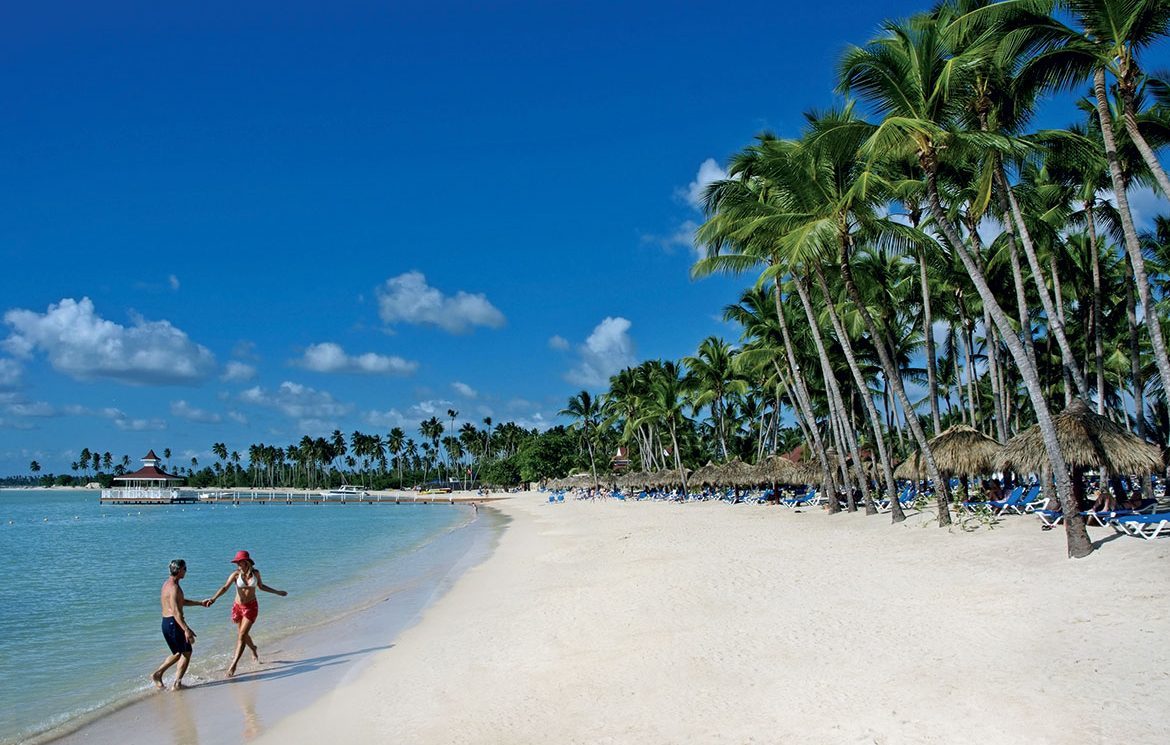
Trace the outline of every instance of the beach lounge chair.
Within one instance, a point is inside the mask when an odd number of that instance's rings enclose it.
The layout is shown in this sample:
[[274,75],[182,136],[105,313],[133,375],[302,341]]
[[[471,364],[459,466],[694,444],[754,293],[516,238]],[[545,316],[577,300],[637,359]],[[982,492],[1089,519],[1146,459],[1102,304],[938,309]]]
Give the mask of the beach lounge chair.
[[810,490],[804,494],[780,500],[781,504],[787,507],[794,509],[798,507],[805,507],[818,505],[822,503],[822,499],[817,494],[816,490]]
[[972,513],[984,508],[989,510],[996,515],[1002,514],[1005,509],[1018,509],[1022,510],[1025,506],[1025,497],[1023,485],[1016,485],[1003,500],[974,501],[965,501],[960,504],[964,510]]
[[1098,511],[1088,510],[1080,513],[1089,524],[1095,524],[1102,527],[1121,517],[1149,514],[1154,513],[1158,500],[1143,500],[1137,509],[1123,509],[1108,511]]
[[1064,519],[1063,511],[1057,510],[1052,510],[1038,509],[1033,512],[1041,521],[1046,528],[1054,527],[1063,523]]
[[1154,514],[1127,515],[1118,517],[1111,523],[1117,531],[1150,540],[1163,535],[1170,535],[1170,513],[1158,513]]

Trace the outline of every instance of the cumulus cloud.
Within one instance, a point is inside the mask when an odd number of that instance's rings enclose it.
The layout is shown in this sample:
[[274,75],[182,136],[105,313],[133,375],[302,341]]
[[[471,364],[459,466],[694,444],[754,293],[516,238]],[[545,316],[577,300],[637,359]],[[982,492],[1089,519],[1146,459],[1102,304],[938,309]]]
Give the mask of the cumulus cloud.
[[230,420],[242,425],[247,425],[248,421],[247,417],[243,413],[232,410],[227,415]]
[[166,422],[160,419],[146,419],[136,418],[134,419],[123,416],[111,418],[118,430],[135,432],[146,431],[160,431],[166,429]]
[[428,285],[425,277],[421,272],[411,271],[389,279],[377,291],[380,318],[386,324],[406,323],[438,327],[455,334],[467,333],[476,326],[499,328],[505,324],[505,316],[482,294],[475,294],[459,291],[453,296],[446,296],[439,290]]
[[716,181],[728,179],[728,173],[712,158],[707,158],[700,165],[694,180],[688,184],[686,188],[678,190],[678,194],[687,204],[696,209],[702,210],[704,206],[704,194],[708,185]]
[[570,348],[568,340],[558,335],[551,336],[548,341],[548,346],[553,349],[560,350],[566,350]]
[[387,356],[370,353],[349,356],[339,344],[327,342],[309,346],[305,351],[303,356],[296,364],[312,371],[326,373],[348,373],[382,375],[410,375],[418,369],[418,362],[409,361],[397,356]]
[[15,360],[4,358],[0,358],[0,389],[16,387],[20,383],[23,370],[21,365]]
[[698,223],[688,219],[679,224],[672,232],[666,235],[645,234],[641,236],[642,243],[656,244],[668,253],[674,253],[675,249],[682,248],[693,252],[697,260],[706,257],[706,249],[695,242],[695,233],[699,227]]
[[467,398],[473,399],[478,396],[478,392],[469,385],[459,381],[452,382],[452,388],[461,395]]
[[97,316],[91,299],[83,297],[79,302],[69,297],[49,306],[44,314],[24,309],[13,309],[4,314],[4,321],[13,331],[3,344],[9,353],[25,359],[37,351],[44,353],[54,369],[80,380],[107,378],[136,385],[181,385],[201,382],[215,371],[215,358],[208,349],[191,341],[186,334],[166,321],[149,321],[137,317],[129,328]]
[[455,402],[443,399],[432,399],[419,402],[410,407],[409,414],[412,419],[427,418],[434,416],[442,419],[447,417],[447,410],[455,408]]
[[578,349],[579,363],[564,376],[568,382],[585,387],[601,387],[607,385],[611,375],[635,363],[633,340],[628,333],[632,322],[620,317],[607,317],[596,326],[584,343]]
[[364,421],[371,426],[384,429],[396,427],[401,427],[406,428],[412,425],[403,414],[396,409],[392,408],[386,411],[369,410],[363,416]]
[[219,414],[195,407],[191,405],[185,400],[178,400],[172,402],[170,406],[171,415],[192,421],[206,423],[218,423],[222,421],[222,417]]
[[256,369],[251,365],[237,361],[230,361],[225,365],[221,380],[225,382],[245,382],[252,379],[256,373]]
[[269,391],[259,386],[247,389],[240,394],[239,400],[250,405],[276,410],[290,418],[306,421],[321,421],[334,419],[344,416],[351,410],[351,406],[335,400],[330,393],[285,380],[275,391]]
[[57,416],[58,412],[52,405],[46,402],[17,402],[9,404],[4,407],[5,412],[11,415],[21,417],[35,417],[40,418]]

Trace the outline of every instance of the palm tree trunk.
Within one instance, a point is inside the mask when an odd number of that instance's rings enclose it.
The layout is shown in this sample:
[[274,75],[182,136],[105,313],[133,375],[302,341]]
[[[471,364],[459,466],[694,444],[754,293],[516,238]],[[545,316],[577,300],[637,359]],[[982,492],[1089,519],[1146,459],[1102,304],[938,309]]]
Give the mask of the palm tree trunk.
[[992,390],[996,438],[1001,443],[1006,443],[1007,439],[1006,420],[1003,397],[1002,382],[999,367],[999,349],[996,337],[996,330],[987,311],[984,307],[984,326],[987,350],[988,369]]
[[1016,298],[1017,311],[1020,325],[1020,331],[1017,335],[1033,368],[1037,368],[1037,363],[1032,331],[1030,310],[1028,305],[1022,269],[1020,263],[1018,247],[1015,235],[1014,222],[1005,204],[1001,218],[1005,230],[1009,252],[1009,263],[1011,267]]
[[[918,256],[920,288],[922,297],[923,325],[928,385],[928,394],[931,410],[932,436],[938,434],[941,430],[941,420],[938,399],[937,374],[937,359],[933,334],[933,324],[929,278],[927,267],[925,251],[920,251]],[[896,503],[898,499],[894,499],[892,503]]]
[[1121,220],[1127,253],[1130,257],[1136,283],[1146,322],[1146,330],[1150,337],[1156,363],[1164,390],[1170,391],[1170,363],[1145,268],[1145,260],[1142,254],[1128,201],[1125,184],[1120,168],[1106,91],[1105,71],[1103,67],[1097,67],[1094,71],[1094,89],[1097,101],[1097,111],[1119,214]]
[[1088,398],[1088,387],[1066,335],[1062,314],[1058,311],[1048,290],[1043,271],[1028,229],[1014,192],[1002,171],[1002,167],[997,164],[997,177],[1000,179],[1010,206],[1012,215],[1018,228],[1018,234],[1030,266],[1037,291],[1046,315],[1048,327],[1060,348],[1063,365],[1072,379],[1080,397]]
[[983,272],[966,248],[942,206],[938,190],[935,156],[933,152],[924,152],[922,158],[931,212],[945,239],[962,262],[1001,333],[1019,369],[1035,411],[1037,421],[1055,476],[1058,495],[1064,510],[1069,556],[1078,558],[1089,555],[1093,550],[1077,505],[1073,503],[1069,473],[1060,449],[1053,420],[1042,391],[1036,367],[1028,357],[1023,344],[1015,334],[1007,317],[991,289]]
[[[809,328],[820,358],[823,376],[837,415],[837,424],[843,437],[842,444],[846,446],[855,466],[861,468],[860,453],[855,435],[845,418],[846,409],[840,388],[827,353],[817,318],[810,299],[805,277],[796,275],[793,282],[809,323]],[[848,474],[844,450],[839,450],[840,463],[845,472],[845,483],[847,504],[851,512],[856,510],[851,480]],[[859,484],[864,498],[868,498],[868,488],[862,479]]]
[[789,368],[791,372],[801,415],[807,424],[808,433],[812,438],[814,450],[822,470],[823,483],[822,488],[827,495],[832,495],[829,501],[831,506],[835,502],[836,483],[829,466],[824,446],[813,415],[813,410],[800,366],[794,355],[786,316],[784,312],[779,277],[774,283],[774,298]]
[[922,457],[926,464],[927,475],[935,484],[939,515],[938,519],[940,528],[952,524],[950,512],[947,484],[940,475],[922,425],[905,392],[898,370],[878,328],[862,299],[853,277],[849,259],[849,246],[844,246],[838,259],[841,274],[847,293],[855,305],[877,351],[884,374],[904,410],[907,423],[918,445]]
[[1086,224],[1088,234],[1093,287],[1091,309],[1091,323],[1093,330],[1094,358],[1097,392],[1097,414],[1105,415],[1105,402],[1106,390],[1104,356],[1104,345],[1102,327],[1102,315],[1103,295],[1097,234],[1092,200],[1087,200],[1085,204]]
[[[1118,85],[1121,95],[1123,122],[1132,142],[1153,174],[1164,196],[1170,199],[1170,180],[1156,155],[1141,132],[1138,124],[1136,106],[1132,85],[1127,83]],[[1122,76],[1128,79],[1130,75],[1127,70]]]
[[1144,438],[1145,423],[1144,386],[1144,377],[1142,373],[1140,351],[1139,334],[1136,316],[1136,299],[1134,287],[1136,283],[1132,276],[1133,270],[1132,263],[1127,256],[1125,264],[1130,275],[1126,284],[1126,311],[1129,341],[1130,368],[1132,381],[1132,395],[1134,402],[1134,425],[1133,430],[1137,436]]
[[[878,452],[890,502],[894,524],[903,521],[905,517],[897,498],[896,483],[893,473],[893,466],[883,438],[880,423],[880,416],[869,393],[869,389],[855,356],[851,341],[836,310],[822,267],[814,263],[813,267],[833,328],[840,342],[855,383],[856,388],[865,408],[871,435]],[[872,500],[868,500],[866,507],[867,514],[871,514]]]

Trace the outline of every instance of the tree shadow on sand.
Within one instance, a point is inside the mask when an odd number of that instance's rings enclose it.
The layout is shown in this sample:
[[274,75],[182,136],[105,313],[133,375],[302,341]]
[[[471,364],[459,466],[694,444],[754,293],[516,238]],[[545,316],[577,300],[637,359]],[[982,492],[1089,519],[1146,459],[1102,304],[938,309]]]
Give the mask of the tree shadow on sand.
[[208,688],[228,684],[253,681],[269,681],[311,673],[318,670],[347,662],[356,657],[392,648],[393,644],[381,646],[369,647],[364,649],[298,660],[275,660],[265,663],[262,669],[237,674],[233,677],[201,683],[189,687],[194,688]]

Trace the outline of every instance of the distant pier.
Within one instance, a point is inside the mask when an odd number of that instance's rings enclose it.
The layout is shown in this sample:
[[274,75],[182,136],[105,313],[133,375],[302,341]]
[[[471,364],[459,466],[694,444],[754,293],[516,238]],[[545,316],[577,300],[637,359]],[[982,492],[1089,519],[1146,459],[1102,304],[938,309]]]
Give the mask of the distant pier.
[[464,504],[474,502],[486,502],[505,497],[447,493],[425,494],[368,494],[339,496],[300,491],[288,492],[265,490],[225,490],[206,492],[198,492],[183,490],[106,489],[101,492],[100,503],[114,505],[225,504],[236,505],[253,504],[258,505],[281,504],[337,505],[354,504]]

